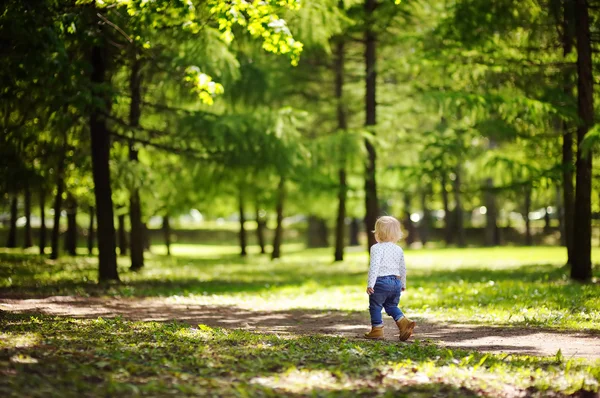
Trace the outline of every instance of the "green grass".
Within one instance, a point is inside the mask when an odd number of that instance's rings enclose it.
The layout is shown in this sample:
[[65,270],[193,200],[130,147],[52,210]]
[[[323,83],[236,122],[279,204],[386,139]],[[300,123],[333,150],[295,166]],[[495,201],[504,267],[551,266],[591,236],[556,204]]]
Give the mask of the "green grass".
[[8,397],[87,396],[169,395],[220,396],[401,396],[442,397],[511,396],[521,393],[545,395],[551,391],[568,394],[583,390],[597,391],[600,378],[600,361],[567,360],[560,355],[544,358],[509,355],[500,356],[442,348],[426,342],[407,344],[349,340],[341,338],[317,336],[296,337],[258,334],[236,330],[214,329],[201,325],[194,327],[177,323],[131,322],[119,318],[88,320],[0,313],[0,395]]
[[[127,268],[128,258],[120,258],[120,273],[123,284],[101,287],[96,284],[96,259],[88,257],[65,258],[57,262],[51,262],[34,255],[5,251],[0,254],[0,287],[3,295],[30,296],[65,294],[145,297],[162,296],[197,304],[234,305],[252,309],[338,309],[348,311],[365,311],[367,300],[364,292],[368,259],[362,249],[347,253],[344,263],[332,263],[330,250],[302,250],[301,245],[284,246],[284,259],[273,262],[266,256],[258,256],[256,247],[251,247],[251,257],[241,260],[236,246],[210,246],[174,245],[174,255],[170,258],[160,255],[160,248],[155,248],[142,272],[130,272]],[[599,283],[581,284],[569,280],[564,249],[556,247],[530,248],[435,249],[407,251],[408,287],[401,299],[401,307],[410,315],[420,318],[468,323],[539,327],[600,332],[600,287]],[[593,252],[595,261],[600,260],[600,249]],[[596,281],[600,270],[595,266]]]
[[[124,396],[128,395],[273,396],[431,396],[452,397],[569,394],[584,391],[598,391],[600,380],[600,361],[566,359],[559,353],[551,358],[511,355],[503,356],[443,348],[421,340],[410,344],[362,341],[320,336],[270,335],[173,323],[132,322],[121,319],[80,319],[0,312],[0,396]],[[142,272],[129,272],[127,258],[118,259],[122,284],[96,285],[97,259],[85,256],[49,261],[30,252],[0,251],[0,297],[34,297],[65,294],[132,297],[164,297],[169,302],[237,306],[250,309],[281,310],[300,308],[323,310],[365,311],[368,302],[364,292],[368,258],[362,249],[348,252],[344,263],[332,263],[330,250],[303,250],[298,244],[284,247],[284,259],[273,262],[252,247],[250,258],[240,259],[235,246],[206,246],[174,245],[174,257],[168,258],[155,247]],[[400,304],[410,316],[466,323],[537,327],[600,332],[600,286],[596,283],[583,285],[568,280],[563,248],[542,247],[538,248],[449,249],[407,251],[408,289]],[[600,260],[600,251],[593,251],[595,261]]]

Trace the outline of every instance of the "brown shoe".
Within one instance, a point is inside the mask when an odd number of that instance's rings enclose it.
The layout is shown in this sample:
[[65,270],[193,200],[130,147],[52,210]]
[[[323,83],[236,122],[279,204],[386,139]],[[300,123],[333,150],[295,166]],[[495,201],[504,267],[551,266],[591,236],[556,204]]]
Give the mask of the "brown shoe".
[[396,323],[399,329],[399,339],[402,341],[406,341],[411,336],[416,325],[416,322],[412,321],[405,317],[400,318]]
[[367,333],[364,334],[364,337],[368,339],[384,339],[383,326],[379,326],[381,327],[372,327],[371,331]]

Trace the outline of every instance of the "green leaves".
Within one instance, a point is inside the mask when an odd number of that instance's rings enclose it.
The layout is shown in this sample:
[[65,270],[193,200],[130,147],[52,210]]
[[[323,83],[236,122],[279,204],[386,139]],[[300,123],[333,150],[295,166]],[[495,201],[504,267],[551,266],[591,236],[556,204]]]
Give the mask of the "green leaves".
[[229,2],[225,1],[209,0],[210,13],[216,16],[219,28],[222,32],[222,39],[231,44],[235,37],[233,31],[234,25],[238,25],[244,28],[255,38],[263,38],[263,49],[272,53],[289,55],[293,65],[297,65],[304,45],[294,39],[285,21],[277,15],[276,11],[283,8],[292,9],[297,9],[300,4],[298,0],[281,0]]
[[206,74],[201,72],[199,68],[194,66],[189,66],[185,71],[186,75],[185,80],[188,84],[198,96],[201,102],[208,105],[212,105],[214,102],[214,97],[223,93],[224,89],[221,84],[213,82],[211,77]]

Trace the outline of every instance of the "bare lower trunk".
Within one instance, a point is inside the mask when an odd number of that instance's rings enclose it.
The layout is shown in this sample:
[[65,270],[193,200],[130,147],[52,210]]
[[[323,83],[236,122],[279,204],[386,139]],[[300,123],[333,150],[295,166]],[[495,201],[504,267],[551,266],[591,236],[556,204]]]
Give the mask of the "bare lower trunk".
[[54,219],[52,232],[51,239],[51,251],[50,258],[56,260],[60,255],[59,251],[60,225],[60,220],[62,208],[62,197],[64,189],[64,181],[62,175],[59,170],[59,174],[57,177],[57,191],[55,196],[54,205]]
[[345,231],[346,227],[345,223],[346,213],[346,199],[347,193],[346,172],[344,168],[340,168],[338,172],[339,177],[338,200],[338,209],[336,221],[336,231],[335,244],[334,261],[343,261],[344,248],[345,244]]
[[261,255],[266,253],[265,246],[265,240],[264,233],[266,226],[266,220],[262,217],[261,216],[261,212],[259,207],[257,204],[256,209],[256,215],[257,231],[256,229],[258,243],[260,247],[260,251]]
[[162,226],[167,254],[169,257],[171,254],[171,234],[170,219],[169,215],[165,215],[163,218],[163,224]]
[[240,255],[243,257],[247,256],[247,236],[245,226],[245,220],[243,195],[243,191],[240,189],[238,200],[239,209],[240,225],[239,237],[240,249]]
[[46,243],[47,235],[45,217],[45,210],[46,192],[43,187],[40,191],[40,216],[41,222],[39,234],[39,247],[40,255],[45,255],[45,249],[47,242]]
[[272,257],[272,259],[280,258],[281,254],[281,249],[283,230],[283,208],[285,197],[285,180],[282,176],[278,185],[278,195],[276,209],[277,219],[277,223],[274,235]]
[[551,223],[550,214],[548,210],[549,206],[547,206],[544,211],[544,227],[543,229],[544,233],[548,233],[549,232],[551,227]]
[[141,208],[139,192],[136,188],[132,190],[130,200],[130,245],[131,267],[132,270],[136,270],[142,268],[144,265],[144,225],[141,220]]
[[326,222],[323,218],[318,217],[314,216],[309,216],[308,224],[307,237],[307,246],[310,248],[321,248],[329,246],[328,241],[328,230]]
[[17,195],[16,194],[11,197],[10,214],[10,225],[6,247],[11,248],[17,248],[17,227],[18,209],[17,205],[18,205]]
[[26,183],[24,193],[24,202],[25,222],[26,220],[24,231],[24,237],[23,248],[29,248],[33,246],[32,232],[31,223],[31,192],[30,188],[29,183]]

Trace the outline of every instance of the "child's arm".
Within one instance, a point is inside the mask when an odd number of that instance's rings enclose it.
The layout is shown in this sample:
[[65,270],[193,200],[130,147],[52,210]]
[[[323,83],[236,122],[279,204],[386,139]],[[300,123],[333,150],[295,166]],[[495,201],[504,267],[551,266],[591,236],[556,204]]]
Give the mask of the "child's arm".
[[377,277],[380,264],[380,260],[379,245],[376,244],[371,247],[370,252],[370,265],[368,275],[368,279],[367,288],[373,288],[376,282]]
[[401,254],[400,267],[400,276],[402,284],[402,290],[405,290],[406,288],[406,268],[403,251]]

